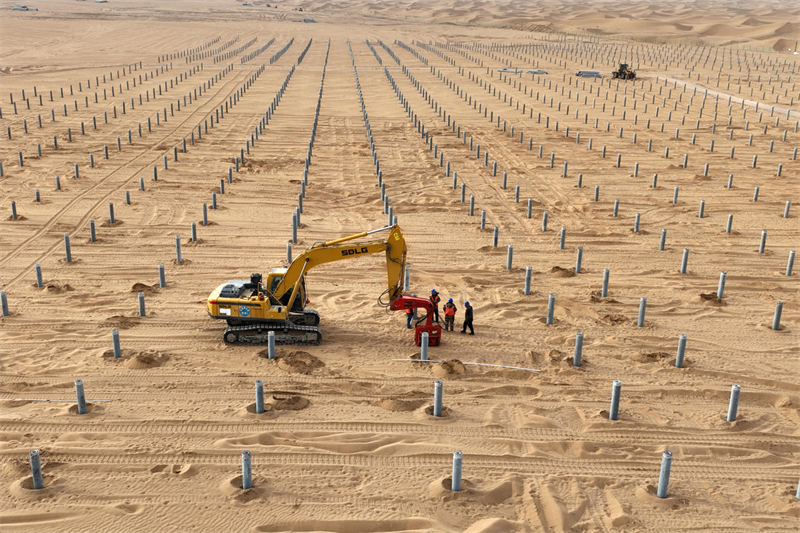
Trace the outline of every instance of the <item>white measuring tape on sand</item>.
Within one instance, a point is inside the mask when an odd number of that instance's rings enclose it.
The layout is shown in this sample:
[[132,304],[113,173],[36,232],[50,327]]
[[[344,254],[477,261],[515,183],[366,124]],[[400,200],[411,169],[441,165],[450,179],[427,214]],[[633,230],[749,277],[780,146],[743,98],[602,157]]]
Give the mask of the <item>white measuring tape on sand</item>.
[[[542,370],[519,367],[493,364],[472,362],[461,362],[462,364],[467,365],[494,367],[508,369],[521,370],[535,372],[539,372]],[[427,363],[438,363],[443,361],[437,360],[431,360],[409,359],[392,359],[392,361],[409,361]]]

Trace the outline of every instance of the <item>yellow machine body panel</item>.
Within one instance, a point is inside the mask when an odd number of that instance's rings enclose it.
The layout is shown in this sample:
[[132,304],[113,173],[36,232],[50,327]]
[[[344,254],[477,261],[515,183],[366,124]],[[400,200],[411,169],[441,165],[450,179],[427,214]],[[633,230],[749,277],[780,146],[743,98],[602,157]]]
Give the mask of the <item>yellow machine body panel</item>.
[[[264,283],[247,283],[240,295],[236,297],[222,297],[222,292],[230,283],[220,284],[208,297],[208,314],[214,318],[231,320],[252,321],[264,320],[273,321],[288,320],[289,312],[286,306],[277,298],[267,296],[275,293],[275,288],[279,286],[285,275],[286,269],[282,268],[270,272]],[[306,302],[305,283],[302,279],[299,294],[299,302]]]

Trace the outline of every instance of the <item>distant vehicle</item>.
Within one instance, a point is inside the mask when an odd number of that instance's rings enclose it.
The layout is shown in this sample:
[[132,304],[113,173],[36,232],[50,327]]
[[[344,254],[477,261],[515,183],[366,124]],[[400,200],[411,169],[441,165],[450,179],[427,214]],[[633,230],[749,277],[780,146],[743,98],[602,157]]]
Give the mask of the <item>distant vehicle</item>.
[[38,11],[38,8],[30,7],[23,5],[16,5],[11,8],[11,10],[16,11]]
[[577,78],[578,77],[598,78],[602,77],[599,71],[593,70],[581,70],[576,73]]
[[500,68],[502,69],[498,69],[498,72],[513,73],[519,73],[522,71],[518,69]]
[[541,69],[534,69],[532,70],[527,70],[526,72],[530,74],[548,74],[548,71]]
[[634,80],[636,77],[636,72],[630,68],[628,64],[621,63],[618,69],[615,69],[612,73],[612,77],[616,79],[630,80]]

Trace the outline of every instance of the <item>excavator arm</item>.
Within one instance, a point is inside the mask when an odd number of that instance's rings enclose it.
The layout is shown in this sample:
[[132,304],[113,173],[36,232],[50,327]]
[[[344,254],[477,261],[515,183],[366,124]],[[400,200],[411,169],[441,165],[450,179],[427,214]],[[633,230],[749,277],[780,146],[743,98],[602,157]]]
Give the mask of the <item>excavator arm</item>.
[[[276,298],[281,299],[287,291],[293,291],[286,307],[291,309],[299,291],[300,281],[305,274],[313,268],[322,264],[385,252],[387,261],[387,290],[391,302],[402,293],[407,247],[400,226],[394,225],[329,241],[317,243],[294,259],[273,294]],[[384,231],[390,232],[388,238],[364,243],[349,243],[351,241]]]

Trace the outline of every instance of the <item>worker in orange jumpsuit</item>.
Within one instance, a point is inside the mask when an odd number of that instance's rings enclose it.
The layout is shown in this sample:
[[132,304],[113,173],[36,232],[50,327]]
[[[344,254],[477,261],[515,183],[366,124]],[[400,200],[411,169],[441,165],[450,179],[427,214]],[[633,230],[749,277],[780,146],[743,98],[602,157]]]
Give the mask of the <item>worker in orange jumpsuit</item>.
[[457,312],[457,309],[454,303],[452,298],[450,298],[444,307],[445,323],[445,331],[453,331],[454,329],[455,316]]
[[434,321],[439,324],[439,313],[438,304],[440,303],[441,299],[436,289],[431,289],[431,293],[430,300],[432,304],[434,317]]

